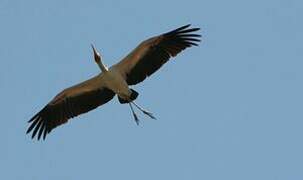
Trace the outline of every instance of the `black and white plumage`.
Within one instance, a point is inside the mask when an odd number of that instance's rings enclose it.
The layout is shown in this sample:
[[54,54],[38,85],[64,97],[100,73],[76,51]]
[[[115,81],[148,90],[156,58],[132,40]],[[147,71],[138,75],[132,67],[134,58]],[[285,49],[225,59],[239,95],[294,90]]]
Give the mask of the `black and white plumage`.
[[94,58],[102,72],[96,76],[79,84],[66,89],[61,92],[52,100],[39,112],[29,120],[30,125],[26,133],[32,132],[32,139],[37,135],[38,141],[42,136],[44,140],[46,136],[56,127],[67,122],[69,119],[92,110],[108,102],[117,94],[120,103],[128,103],[136,121],[138,124],[138,119],[133,109],[133,105],[150,117],[155,118],[152,114],[139,106],[134,101],[139,94],[128,86],[137,84],[141,82],[156,71],[171,58],[175,56],[183,50],[192,46],[197,46],[201,36],[198,34],[194,34],[194,32],[199,30],[199,28],[189,28],[190,25],[186,25],[164,34],[147,39],[141,43],[128,55],[118,63],[109,68],[108,68],[102,63],[100,55],[94,47],[92,46],[94,53]]

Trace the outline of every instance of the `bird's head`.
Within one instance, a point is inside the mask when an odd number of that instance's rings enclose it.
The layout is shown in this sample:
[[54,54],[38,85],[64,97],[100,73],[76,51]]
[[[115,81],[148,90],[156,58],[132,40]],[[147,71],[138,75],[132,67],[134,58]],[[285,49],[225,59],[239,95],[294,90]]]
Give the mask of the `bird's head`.
[[101,55],[100,54],[95,48],[93,44],[91,44],[94,54],[94,57],[95,61],[97,64],[100,63],[101,59]]

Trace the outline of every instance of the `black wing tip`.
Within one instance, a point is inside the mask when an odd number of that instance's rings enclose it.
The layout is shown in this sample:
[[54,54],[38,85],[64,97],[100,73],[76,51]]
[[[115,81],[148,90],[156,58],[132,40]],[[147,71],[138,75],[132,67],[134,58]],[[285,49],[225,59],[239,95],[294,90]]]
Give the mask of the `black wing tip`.
[[197,44],[201,42],[201,39],[199,38],[203,37],[199,34],[192,33],[200,30],[200,28],[199,27],[195,28],[188,28],[191,24],[186,25],[188,26],[184,26],[182,27],[187,27],[183,29],[176,32],[175,34],[177,37],[182,39],[185,43],[189,45],[189,47],[194,46],[199,46],[199,44]]
[[34,116],[28,121],[26,122],[30,123],[34,120],[36,119],[39,114],[38,112],[35,116]]
[[166,33],[164,34],[168,35],[171,34],[175,34],[181,31],[186,29],[191,26],[191,24],[187,24],[185,25],[180,27]]
[[189,24],[187,24],[176,29],[182,30],[187,28],[191,26],[190,22]]
[[30,121],[29,119],[28,123],[31,123],[26,132],[26,134],[28,134],[32,132],[31,139],[35,139],[33,138],[37,137],[37,140],[40,140],[42,136],[43,140],[45,140],[46,136],[49,132],[47,129],[46,122],[45,123],[41,116],[39,112],[38,114],[34,116]]
[[30,133],[31,130],[29,130],[29,127],[26,132],[26,134]]
[[184,39],[188,39],[187,43],[188,42],[195,41],[195,42],[199,42],[202,41],[198,38],[203,37],[199,34],[192,33],[200,30],[200,28],[196,27],[198,28],[188,28],[192,25],[191,24],[187,24],[165,34],[167,36],[171,36]]
[[187,25],[182,26],[170,32],[171,33],[182,33],[191,32],[198,31],[201,29],[198,27],[194,28],[190,28],[191,24],[187,24]]
[[[35,139],[35,137],[37,137],[38,142],[39,141],[41,140],[45,141],[46,137],[47,133],[48,134],[47,130],[42,127],[40,127],[39,134],[36,136],[37,133],[38,132],[34,133],[33,131],[31,138],[31,139]],[[40,133],[41,130],[41,135]],[[28,132],[27,133],[28,135]]]
[[193,32],[199,31],[201,29],[199,28],[188,28],[190,29],[185,29],[181,31],[177,31],[176,34],[187,34]]

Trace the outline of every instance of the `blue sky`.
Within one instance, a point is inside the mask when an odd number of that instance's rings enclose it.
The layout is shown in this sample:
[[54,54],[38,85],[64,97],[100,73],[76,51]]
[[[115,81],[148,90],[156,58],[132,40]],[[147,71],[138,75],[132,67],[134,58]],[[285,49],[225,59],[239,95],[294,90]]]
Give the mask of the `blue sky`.
[[[303,2],[298,0],[264,0],[247,1],[235,0],[139,1],[58,1],[43,1],[0,0],[0,86],[1,90],[0,163],[0,179],[12,180],[27,179],[35,180],[66,179],[104,179],[113,180],[118,179],[147,180],[161,179],[256,180],[303,179],[303,110],[303,70],[303,34]],[[154,112],[157,121],[149,119],[141,114],[141,126],[136,126],[128,106],[119,104],[116,98],[105,106],[72,120],[67,124],[56,129],[49,135],[46,141],[38,142],[25,135],[28,120],[62,89],[91,77],[100,71],[94,63],[90,43],[94,43],[102,54],[106,64],[111,65],[117,62],[136,46],[141,40],[173,29],[191,22],[194,27],[200,27],[203,40],[199,47],[188,49],[167,64],[157,73],[143,83],[134,87],[140,94],[137,102]]]

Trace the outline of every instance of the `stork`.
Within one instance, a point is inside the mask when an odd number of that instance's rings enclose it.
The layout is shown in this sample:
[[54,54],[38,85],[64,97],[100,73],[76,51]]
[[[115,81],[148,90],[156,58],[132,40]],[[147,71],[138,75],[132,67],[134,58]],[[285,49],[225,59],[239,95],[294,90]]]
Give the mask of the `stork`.
[[155,118],[152,113],[139,106],[134,100],[138,97],[139,93],[132,89],[130,86],[138,84],[150,76],[171,58],[175,56],[183,50],[192,46],[198,46],[201,35],[193,33],[199,30],[201,28],[190,28],[190,24],[188,24],[171,31],[148,39],[140,43],[137,47],[118,63],[108,68],[103,62],[100,54],[92,44],[94,59],[101,71],[101,73],[83,82],[68,88],[64,90],[57,95],[43,108],[28,121],[30,124],[26,133],[30,133],[32,130],[32,139],[37,135],[38,141],[43,135],[43,139],[56,127],[65,123],[72,118],[92,110],[110,101],[116,94],[121,104],[129,104],[133,116],[136,123],[139,124],[139,120],[134,110],[135,107],[142,112],[154,120]]

